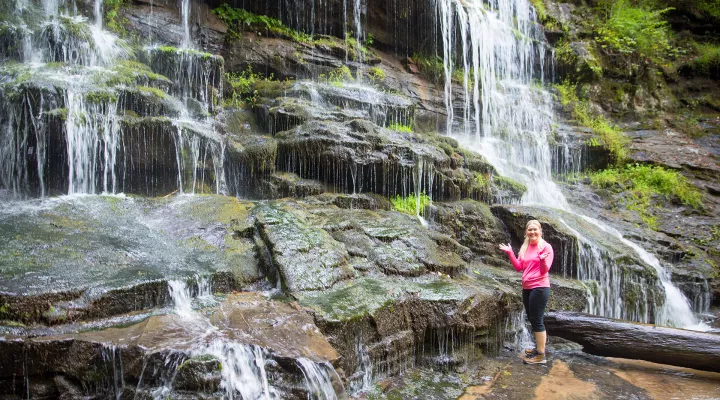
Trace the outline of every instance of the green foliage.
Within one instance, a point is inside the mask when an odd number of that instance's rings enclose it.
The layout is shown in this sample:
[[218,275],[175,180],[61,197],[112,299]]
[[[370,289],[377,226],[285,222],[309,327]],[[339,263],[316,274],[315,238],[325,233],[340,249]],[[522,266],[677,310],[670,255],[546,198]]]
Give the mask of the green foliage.
[[698,55],[692,62],[692,67],[695,72],[702,75],[716,75],[720,74],[720,45],[714,44],[700,44],[696,43],[694,46]]
[[644,59],[660,62],[673,52],[673,46],[671,45],[672,33],[663,15],[673,8],[656,9],[652,2],[646,1],[635,4],[629,0],[620,0],[614,1],[606,0],[601,3],[605,16],[605,20],[598,24],[597,35],[595,39],[608,54],[629,56],[634,55]]
[[685,177],[678,172],[661,167],[641,164],[634,164],[620,168],[608,169],[591,174],[592,184],[597,187],[628,191],[629,196],[627,207],[632,210],[637,211],[645,223],[652,229],[657,229],[657,221],[650,211],[655,207],[652,201],[653,197],[657,196],[673,200],[697,209],[702,207],[702,193],[695,187],[691,185]]
[[369,47],[373,45],[374,43],[374,37],[371,32],[367,32],[365,36],[364,46]]
[[[404,198],[398,195],[394,199],[390,199],[395,210],[411,215],[417,215],[418,211],[418,199],[415,194],[411,194]],[[419,211],[422,212],[426,206],[430,204],[430,197],[424,193],[421,193],[419,199]]]
[[372,67],[367,70],[367,75],[370,80],[373,84],[379,84],[384,83],[386,79],[386,75],[384,71],[380,68],[376,67]]
[[329,72],[327,76],[321,74],[321,78],[326,77],[328,82],[334,86],[338,87],[342,86],[343,82],[350,81],[354,79],[350,69],[347,65],[342,65]]
[[105,12],[104,18],[106,27],[112,31],[119,34],[127,33],[123,25],[128,21],[124,18],[119,18],[119,11],[121,7],[125,5],[126,0],[105,0],[103,4]]
[[413,132],[412,126],[408,125],[404,125],[399,123],[394,123],[389,125],[388,126],[388,130],[389,129],[400,132],[411,133]]
[[444,70],[443,59],[438,56],[429,56],[422,53],[414,53],[412,58],[418,67],[422,75],[429,80],[435,83],[441,82],[444,78]]
[[626,160],[628,139],[620,130],[602,115],[596,116],[592,115],[588,101],[579,99],[577,95],[577,84],[572,84],[567,80],[562,83],[555,86],[558,92],[560,104],[566,109],[570,111],[573,117],[578,123],[591,129],[594,134],[598,137],[599,142],[590,143],[596,145],[601,143],[604,147],[608,149],[615,159],[616,163],[621,164]]
[[225,102],[225,106],[237,108],[241,108],[245,105],[256,105],[259,98],[259,93],[256,86],[262,82],[275,80],[273,74],[266,77],[259,73],[254,73],[251,66],[246,67],[248,68],[240,73],[225,72],[225,79],[232,89],[232,93]]
[[539,20],[545,20],[547,16],[547,11],[544,2],[544,0],[530,0],[530,1],[532,5],[535,9]]
[[356,60],[360,58],[368,56],[371,52],[364,45],[360,44],[356,38],[354,38],[350,32],[345,32],[345,48],[350,59],[352,60]]
[[283,24],[280,20],[263,15],[254,14],[241,8],[235,8],[225,3],[214,9],[212,11],[221,21],[227,25],[231,33],[231,38],[237,38],[241,37],[241,32],[245,26],[258,30],[263,30],[279,36],[287,37],[297,42],[306,43],[312,42],[312,36],[304,33],[293,30]]

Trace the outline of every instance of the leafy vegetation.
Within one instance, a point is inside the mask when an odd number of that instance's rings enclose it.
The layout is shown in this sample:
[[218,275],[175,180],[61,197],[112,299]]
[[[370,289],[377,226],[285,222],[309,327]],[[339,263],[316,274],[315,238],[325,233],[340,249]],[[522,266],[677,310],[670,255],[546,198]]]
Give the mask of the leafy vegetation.
[[232,92],[225,101],[225,107],[240,108],[246,105],[256,105],[260,97],[257,87],[261,82],[266,82],[275,81],[273,73],[266,77],[262,74],[253,72],[252,67],[248,66],[245,70],[240,73],[225,72],[225,81],[230,85]]
[[662,167],[640,164],[636,164],[618,168],[608,169],[591,174],[592,183],[595,187],[628,191],[629,195],[627,205],[628,209],[637,211],[645,223],[652,229],[657,229],[657,221],[650,211],[656,206],[653,202],[653,197],[659,197],[680,202],[685,205],[695,208],[702,208],[702,193],[677,171],[669,170]]
[[600,4],[605,18],[598,26],[596,40],[607,54],[614,55],[634,56],[643,59],[649,59],[660,63],[675,49],[671,44],[673,35],[663,15],[674,8],[657,9],[654,2],[644,1],[634,3],[629,0],[619,0],[615,1],[605,0]]
[[336,68],[331,71],[326,75],[321,73],[320,78],[326,79],[328,83],[334,86],[338,87],[342,86],[343,82],[353,80],[354,78],[351,71],[348,66],[344,65]]
[[535,9],[539,20],[545,20],[547,16],[547,11],[544,2],[544,0],[530,0],[530,2]]
[[591,111],[587,100],[581,100],[577,94],[577,85],[566,80],[562,83],[556,85],[561,105],[567,110],[571,112],[573,118],[580,124],[591,129],[599,140],[593,141],[589,144],[596,145],[601,145],[608,149],[615,159],[616,163],[623,164],[627,157],[627,147],[628,139],[620,130],[602,115],[594,116]]
[[386,75],[384,71],[380,68],[376,67],[372,67],[367,70],[366,74],[368,78],[372,83],[377,85],[380,84],[384,83],[386,79]]
[[244,25],[254,29],[261,30],[275,34],[275,35],[287,37],[297,42],[304,43],[312,42],[312,36],[304,33],[293,30],[283,24],[280,20],[263,15],[258,15],[241,8],[234,8],[227,4],[223,4],[211,11],[223,22],[227,25],[231,32],[231,37],[240,38]]
[[695,73],[702,75],[720,76],[720,45],[707,43],[695,43],[694,45],[697,56],[693,60],[691,66]]
[[126,0],[105,0],[103,4],[105,12],[104,18],[106,27],[116,33],[121,34],[126,33],[125,29],[123,25],[127,22],[125,18],[120,18],[119,15],[120,8],[126,3]]
[[[418,199],[415,194],[411,194],[404,198],[398,195],[394,199],[390,199],[395,210],[411,215],[417,215],[418,210],[417,206],[418,202]],[[419,211],[422,212],[430,203],[430,197],[424,193],[421,193],[419,199]]]
[[443,61],[440,56],[431,56],[421,53],[414,53],[412,57],[413,60],[417,65],[421,75],[422,75],[427,79],[435,83],[441,82],[444,78],[444,70]]

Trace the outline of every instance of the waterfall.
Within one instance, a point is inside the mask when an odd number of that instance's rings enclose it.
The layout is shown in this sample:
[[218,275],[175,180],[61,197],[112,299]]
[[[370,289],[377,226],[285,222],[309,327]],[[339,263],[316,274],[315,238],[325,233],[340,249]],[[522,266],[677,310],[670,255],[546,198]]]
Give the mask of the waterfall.
[[[199,356],[209,354],[217,358],[222,365],[220,385],[228,399],[278,400],[280,396],[270,384],[265,366],[268,352],[257,345],[243,344],[226,338],[220,330],[212,324],[208,318],[194,310],[192,303],[194,298],[212,298],[210,278],[195,276],[190,285],[184,280],[168,280],[168,292],[173,304],[173,311],[181,318],[183,328],[197,334],[192,343],[191,354]],[[300,358],[296,361],[305,378],[305,385],[310,399],[325,400],[333,400],[338,398],[332,383],[331,374],[338,375],[329,363],[316,363],[305,358]],[[339,377],[335,376],[339,382]]]
[[338,397],[332,384],[330,373],[336,373],[334,369],[328,363],[319,364],[305,358],[299,358],[297,361],[302,372],[305,378],[305,383],[308,394],[308,398],[314,400],[337,400]]
[[180,4],[182,24],[183,28],[183,40],[181,44],[181,48],[186,49],[192,48],[192,44],[190,34],[190,27],[189,23],[190,15],[190,0],[180,0],[181,4]]
[[[536,12],[527,0],[436,0],[442,35],[448,134],[455,135],[466,146],[487,157],[500,173],[526,185],[528,189],[521,200],[521,204],[550,206],[573,213],[565,197],[552,179],[552,166],[549,137],[554,119],[551,94],[543,88],[546,57],[552,51],[545,41],[540,27],[536,22]],[[633,249],[640,258],[655,269],[665,290],[665,301],[663,307],[656,307],[655,320],[657,324],[681,327],[698,326],[688,301],[673,283],[657,258],[623,237],[619,232],[593,219],[580,215],[598,229],[616,237],[623,243]],[[586,271],[584,277],[610,277],[610,284],[604,284],[599,297],[590,298],[591,310],[609,316],[647,320],[646,309],[623,310],[619,299],[623,299],[619,272],[605,262],[596,245],[584,238],[579,241],[580,253],[591,257],[591,262],[582,261],[593,271]],[[462,121],[456,121],[453,100],[456,95],[464,95]],[[458,68],[461,72],[464,89],[458,94],[453,92],[452,76]]]

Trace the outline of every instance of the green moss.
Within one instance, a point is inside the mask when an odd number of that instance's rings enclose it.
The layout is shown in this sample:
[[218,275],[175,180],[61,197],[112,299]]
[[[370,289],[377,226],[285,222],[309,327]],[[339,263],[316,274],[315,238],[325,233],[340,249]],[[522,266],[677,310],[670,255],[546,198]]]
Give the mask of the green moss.
[[499,189],[504,190],[508,190],[517,193],[522,194],[527,190],[526,186],[518,182],[506,177],[499,175],[492,175],[492,183]]
[[159,89],[151,87],[145,86],[138,86],[137,89],[141,92],[146,94],[150,94],[162,99],[166,98],[166,93],[163,91]]
[[94,91],[86,94],[85,98],[88,103],[95,104],[104,104],[111,103],[117,101],[117,97],[114,92],[106,91]]
[[[406,197],[397,196],[393,199],[391,199],[392,204],[395,210],[402,212],[409,215],[416,215],[418,212],[418,199],[415,194],[411,194]],[[426,206],[430,205],[430,197],[424,193],[421,193],[419,200],[419,212],[422,213]]]
[[137,84],[148,85],[156,83],[171,84],[171,82],[167,77],[153,72],[149,66],[140,62],[129,60],[121,60],[112,68],[113,74],[102,73],[95,78],[97,84],[104,84],[108,86],[133,86]]
[[289,81],[282,82],[275,79],[273,73],[268,76],[253,72],[252,67],[248,65],[247,69],[239,73],[225,72],[225,80],[228,84],[226,87],[226,98],[224,106],[234,108],[241,108],[247,105],[256,105],[262,96],[277,97],[289,85]]

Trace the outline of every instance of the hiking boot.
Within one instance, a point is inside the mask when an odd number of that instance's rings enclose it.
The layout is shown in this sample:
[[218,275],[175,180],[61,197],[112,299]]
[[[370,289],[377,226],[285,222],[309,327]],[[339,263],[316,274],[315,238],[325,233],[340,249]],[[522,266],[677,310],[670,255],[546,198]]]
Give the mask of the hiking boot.
[[523,358],[523,362],[527,364],[546,364],[547,362],[546,358],[544,353],[542,353],[534,352],[536,353],[532,356],[529,355]]
[[535,348],[526,348],[528,349],[524,349],[524,355],[530,357],[531,357],[537,354],[537,349]]

